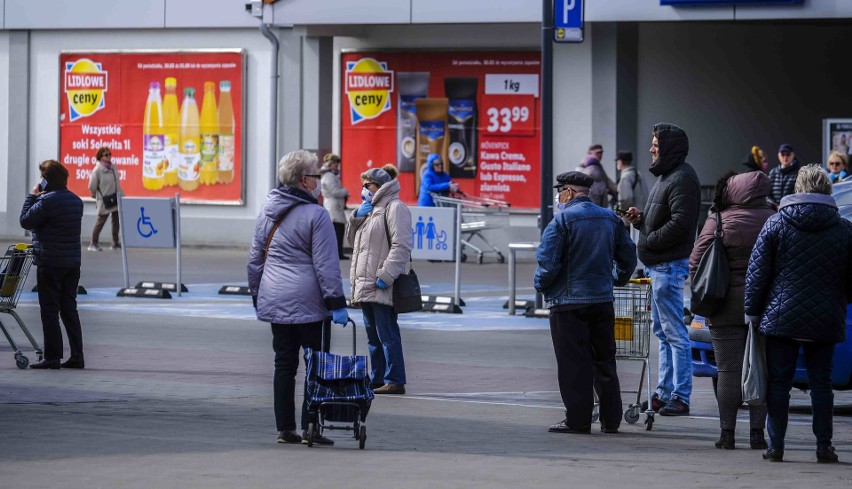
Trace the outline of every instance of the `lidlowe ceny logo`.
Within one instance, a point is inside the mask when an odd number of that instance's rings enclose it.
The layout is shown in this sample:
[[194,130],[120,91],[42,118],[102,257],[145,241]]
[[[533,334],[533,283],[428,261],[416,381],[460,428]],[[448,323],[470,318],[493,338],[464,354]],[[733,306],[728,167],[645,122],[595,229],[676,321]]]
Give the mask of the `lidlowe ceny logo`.
[[81,118],[88,117],[105,107],[105,95],[108,85],[108,73],[102,69],[102,64],[84,58],[78,60],[65,62],[64,81],[64,87],[68,102],[69,113],[71,122]]
[[386,62],[380,62],[372,58],[363,58],[357,61],[346,62],[345,83],[345,91],[349,99],[352,124],[356,124],[365,120],[373,119],[391,109],[391,99],[390,95],[394,90],[394,72],[388,69]]

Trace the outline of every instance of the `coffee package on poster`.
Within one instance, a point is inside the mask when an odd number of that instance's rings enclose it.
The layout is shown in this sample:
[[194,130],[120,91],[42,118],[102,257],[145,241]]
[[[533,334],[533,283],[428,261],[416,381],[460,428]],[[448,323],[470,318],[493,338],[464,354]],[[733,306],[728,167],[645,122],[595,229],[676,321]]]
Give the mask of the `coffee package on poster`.
[[445,94],[448,99],[448,147],[449,173],[452,178],[475,178],[477,167],[476,134],[476,101],[478,86],[478,79],[466,77],[451,77],[444,80]]
[[428,97],[429,80],[430,72],[400,72],[397,76],[396,86],[398,94],[397,129],[397,166],[400,172],[414,173],[415,168],[416,152],[416,139],[417,121],[415,100]]
[[430,153],[436,153],[441,156],[444,166],[444,171],[447,171],[448,133],[448,98],[422,98],[415,101],[417,121],[416,142],[416,159],[415,188],[419,192],[420,181],[426,169],[425,165],[427,157]]

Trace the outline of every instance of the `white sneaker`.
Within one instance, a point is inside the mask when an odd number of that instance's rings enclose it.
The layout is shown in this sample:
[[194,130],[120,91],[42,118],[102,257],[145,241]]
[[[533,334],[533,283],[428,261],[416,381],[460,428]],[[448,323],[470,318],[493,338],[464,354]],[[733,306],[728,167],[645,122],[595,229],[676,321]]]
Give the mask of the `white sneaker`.
[[90,244],[87,249],[89,250],[87,251],[102,251],[102,249],[99,245],[95,244]]

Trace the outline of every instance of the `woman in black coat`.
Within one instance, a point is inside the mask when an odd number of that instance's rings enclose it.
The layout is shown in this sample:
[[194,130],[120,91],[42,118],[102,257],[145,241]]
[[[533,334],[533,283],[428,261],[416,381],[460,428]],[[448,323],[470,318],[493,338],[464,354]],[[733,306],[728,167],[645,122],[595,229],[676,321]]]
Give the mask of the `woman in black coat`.
[[795,193],[784,197],[780,202],[779,213],[768,219],[759,236],[750,258],[746,279],[745,307],[746,321],[760,323],[760,332],[766,336],[768,430],[771,443],[763,458],[772,461],[782,461],[788,417],[789,396],[799,351],[803,348],[810,390],[813,419],[813,430],[817,439],[816,457],[819,462],[837,462],[838,458],[832,445],[833,397],[831,380],[832,360],[835,344],[845,340],[846,305],[852,300],[852,223],[841,218],[831,192],[831,183],[819,165],[813,164],[801,169],[795,183]]

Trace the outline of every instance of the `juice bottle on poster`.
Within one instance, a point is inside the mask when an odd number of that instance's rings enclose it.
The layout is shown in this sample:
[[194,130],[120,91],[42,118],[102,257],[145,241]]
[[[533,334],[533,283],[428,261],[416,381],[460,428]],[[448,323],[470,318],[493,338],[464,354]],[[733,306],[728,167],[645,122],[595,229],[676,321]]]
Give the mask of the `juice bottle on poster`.
[[219,112],[219,121],[220,125],[219,144],[218,167],[218,182],[223,184],[230,183],[234,177],[234,157],[235,153],[234,120],[233,109],[231,95],[231,85],[230,81],[220,81]]
[[162,103],[160,93],[160,83],[151,81],[146,103],[143,126],[143,152],[142,181],[144,189],[157,190],[163,188],[165,165],[164,137],[162,123]]
[[205,82],[204,87],[204,93],[200,117],[201,167],[200,178],[200,182],[205,185],[211,185],[218,183],[218,176],[219,132],[220,128],[219,121],[219,114],[217,108],[215,90],[216,86],[214,82]]
[[175,77],[169,77],[165,79],[165,92],[162,109],[163,115],[163,126],[165,138],[165,149],[167,165],[164,175],[164,186],[175,186],[178,182],[178,176],[177,172],[179,164],[180,153],[179,152],[179,133],[180,115],[176,91],[177,83]]
[[195,88],[189,87],[184,89],[184,99],[181,105],[179,135],[179,151],[178,184],[181,189],[188,191],[194,191],[199,185],[200,163],[200,138],[199,115],[198,107],[195,98]]

